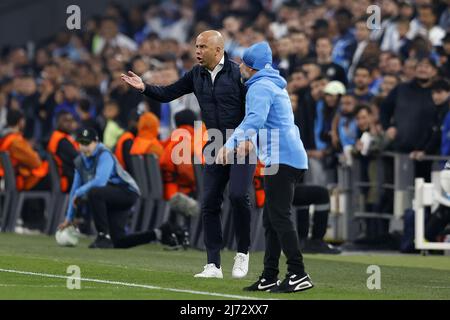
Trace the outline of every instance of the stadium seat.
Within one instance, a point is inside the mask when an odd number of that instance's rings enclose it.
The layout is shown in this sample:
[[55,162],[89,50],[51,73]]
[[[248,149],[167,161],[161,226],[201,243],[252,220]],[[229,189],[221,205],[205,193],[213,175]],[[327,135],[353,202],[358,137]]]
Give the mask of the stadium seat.
[[170,209],[163,197],[163,185],[160,167],[159,163],[158,158],[153,155],[149,154],[144,156],[145,169],[145,173],[149,184],[149,194],[150,198],[153,202],[155,204],[154,213],[143,217],[143,223],[141,227],[141,231],[144,231],[155,228],[159,226],[165,221],[167,220]]
[[[202,217],[201,213],[196,217],[191,218],[190,226],[191,243],[192,247],[200,249],[205,249],[203,241],[202,222]],[[193,162],[194,174],[196,183],[197,197],[197,201],[201,202],[203,194],[203,165],[195,161]]]
[[140,189],[141,195],[138,199],[134,208],[134,213],[131,219],[130,232],[136,232],[138,229],[141,230],[143,225],[143,221],[150,219],[145,216],[151,216],[155,204],[153,200],[150,196],[150,190],[149,188],[150,184],[147,178],[144,160],[144,157],[140,155],[132,155],[131,158],[131,162],[132,168],[130,168],[130,172]]
[[52,212],[53,205],[52,200],[52,193],[49,191],[18,191],[16,187],[16,179],[12,163],[8,154],[4,152],[0,152],[0,160],[4,170],[5,190],[6,196],[4,210],[3,214],[4,218],[2,224],[2,230],[9,232],[14,232],[15,230],[17,220],[20,216],[24,204],[26,200],[37,199],[42,199],[45,203],[45,211],[46,223],[45,230],[49,229],[48,225],[51,224]]
[[60,177],[56,163],[52,155],[49,152],[47,155],[47,160],[49,164],[49,172],[51,183],[51,187],[53,202],[53,208],[50,223],[47,224],[47,228],[45,231],[47,234],[52,235],[56,232],[58,225],[64,221],[66,212],[68,206],[69,198],[69,194],[61,192],[60,183]]

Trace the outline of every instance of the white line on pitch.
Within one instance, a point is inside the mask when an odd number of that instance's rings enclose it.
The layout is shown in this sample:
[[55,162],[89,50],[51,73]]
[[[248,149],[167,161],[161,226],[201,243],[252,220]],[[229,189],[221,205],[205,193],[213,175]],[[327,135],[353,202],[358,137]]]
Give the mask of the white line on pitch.
[[[100,283],[115,285],[119,285],[129,287],[136,287],[157,290],[169,291],[173,292],[194,294],[201,295],[210,296],[214,296],[226,298],[242,299],[251,300],[267,300],[267,299],[248,296],[235,295],[210,292],[190,290],[170,288],[140,284],[131,283],[116,281],[86,278],[79,278],[80,281]],[[52,278],[67,279],[77,279],[70,276],[66,276],[33,272],[7,269],[1,269],[0,267],[0,272],[14,273],[17,274],[36,276]]]

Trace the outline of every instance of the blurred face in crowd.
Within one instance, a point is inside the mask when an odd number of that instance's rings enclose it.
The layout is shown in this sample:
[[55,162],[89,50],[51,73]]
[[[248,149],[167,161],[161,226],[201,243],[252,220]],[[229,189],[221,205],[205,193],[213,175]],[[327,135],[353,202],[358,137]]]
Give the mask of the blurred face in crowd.
[[370,31],[367,27],[367,24],[364,22],[360,21],[356,23],[355,28],[355,36],[358,42],[364,41],[369,39]]
[[316,101],[322,98],[324,89],[328,82],[326,79],[321,79],[319,80],[315,80],[311,82],[311,95]]
[[57,82],[61,75],[60,71],[57,65],[53,64],[50,64],[45,66],[42,73],[42,77],[51,81],[55,83]]
[[223,25],[226,31],[230,36],[234,36],[235,35],[239,32],[241,25],[240,20],[233,16],[228,16],[230,17],[225,18],[223,22]]
[[441,90],[433,90],[432,93],[432,98],[435,105],[442,105],[447,102],[450,96],[450,92],[445,90],[439,89]]
[[308,80],[311,81],[315,79],[320,76],[321,72],[321,70],[319,66],[317,64],[313,63],[307,63],[302,66],[303,70],[305,70]]
[[325,94],[324,97],[325,102],[328,107],[337,107],[339,100],[339,95],[337,95]]
[[307,87],[309,82],[308,83],[308,78],[307,78],[305,73],[300,71],[298,72],[294,72],[291,76],[290,82],[289,83],[291,87],[291,89],[295,91],[296,90]]
[[366,13],[367,7],[372,3],[368,0],[360,0],[356,1],[351,1],[351,10],[355,16],[355,17],[359,17],[357,18],[364,16]]
[[290,36],[293,48],[293,53],[302,56],[308,55],[310,42],[307,36],[303,33],[296,32],[298,33],[294,33]]
[[110,40],[114,38],[118,33],[119,32],[117,24],[115,21],[107,19],[104,19],[101,24],[101,28],[100,32],[103,38],[107,39],[105,40]]
[[348,14],[341,14],[343,13],[335,15],[335,18],[338,29],[341,34],[345,33],[351,27],[352,23],[351,18],[346,15]]
[[382,0],[381,5],[381,12],[383,17],[385,16],[387,17],[396,16],[398,13],[399,8],[398,7],[394,0]]
[[407,59],[404,64],[403,69],[403,74],[407,81],[408,80],[412,80],[415,76],[416,72],[417,60],[415,59]]
[[416,77],[419,81],[420,82],[424,83],[432,81],[430,80],[435,77],[437,73],[437,70],[426,60],[422,60],[417,64],[416,69]]
[[359,89],[366,89],[370,83],[371,79],[371,77],[368,69],[362,68],[357,68],[355,72],[354,79],[354,83],[356,88]]
[[366,108],[363,108],[359,110],[356,116],[356,119],[357,125],[360,131],[367,131],[370,127],[371,119],[371,115]]
[[46,50],[41,48],[36,51],[36,58],[35,56],[36,64],[41,67],[42,67],[49,63],[50,59],[50,57],[47,51]]
[[450,55],[450,41],[447,40],[446,42],[442,42],[444,43],[442,44],[446,55]]
[[74,121],[75,123],[75,120],[72,114],[68,113],[63,113],[65,114],[60,115],[58,119],[58,125],[57,123],[58,130],[59,130],[68,134],[71,134],[75,128]]
[[284,58],[288,57],[289,55],[292,51],[291,46],[291,42],[289,38],[288,37],[284,37],[277,41],[277,49],[279,57]]
[[329,59],[331,56],[332,50],[332,46],[331,41],[327,38],[319,38],[316,43],[316,50],[317,56],[320,60]]
[[145,73],[145,72],[149,70],[149,67],[147,63],[141,58],[140,58],[133,61],[132,68],[136,74],[141,75]]
[[78,99],[79,97],[79,88],[72,84],[68,84],[63,86],[63,91],[65,99],[69,101],[74,101]]
[[409,19],[411,19],[414,13],[414,7],[410,5],[402,5],[400,8],[400,16]]
[[388,61],[386,70],[388,73],[397,74],[401,72],[402,68],[402,64],[401,60],[397,57],[391,57]]
[[105,105],[103,112],[104,117],[108,120],[112,120],[116,118],[119,114],[120,110],[119,111],[119,106],[114,102],[110,102]]
[[390,52],[381,52],[381,53],[379,56],[379,62],[378,66],[379,68],[382,73],[386,73],[387,72],[387,68],[388,62],[391,56],[392,56]]
[[386,75],[383,77],[383,81],[381,85],[381,90],[382,94],[387,96],[390,92],[392,89],[396,87],[398,83],[398,79],[395,76],[391,75]]
[[425,7],[419,7],[418,12],[418,19],[426,28],[430,28],[434,26],[436,22],[436,17],[433,11],[432,7],[427,6]]
[[342,113],[345,115],[349,115],[353,113],[355,109],[356,103],[354,96],[350,95],[344,95],[341,99],[341,101],[340,101]]
[[207,31],[203,32],[197,37],[195,46],[197,47],[195,52],[196,58],[199,64],[208,69],[213,70],[220,61],[224,53],[224,41],[222,36],[219,32],[212,30]]
[[20,90],[23,95],[28,96],[32,95],[33,94],[37,91],[37,86],[35,81],[33,77],[25,77],[21,79],[21,88]]
[[28,64],[28,60],[26,52],[23,48],[17,48],[12,51],[9,57],[9,60],[16,66],[22,66]]

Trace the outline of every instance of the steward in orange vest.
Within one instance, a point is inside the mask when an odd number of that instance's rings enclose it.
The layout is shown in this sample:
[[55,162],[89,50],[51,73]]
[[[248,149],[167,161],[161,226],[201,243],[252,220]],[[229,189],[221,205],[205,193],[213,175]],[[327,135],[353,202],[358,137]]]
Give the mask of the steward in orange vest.
[[[48,179],[46,179],[48,172],[48,162],[42,161],[37,152],[33,150],[32,146],[24,137],[22,133],[25,126],[25,118],[22,112],[15,110],[9,110],[7,117],[7,127],[0,139],[0,151],[4,152],[8,152],[16,175],[16,186],[18,190],[25,190],[38,189],[43,190],[48,189],[49,185]],[[2,167],[0,174],[3,176],[4,172]]]
[[[172,132],[171,137],[160,159],[160,163],[164,186],[164,199],[169,200],[178,192],[191,196],[195,193],[195,177],[192,162],[194,154],[194,122],[196,118],[195,114],[190,110],[186,109],[175,114],[175,121],[177,128]],[[190,153],[188,155],[184,154],[185,151]]]
[[137,122],[139,117],[137,112],[133,112],[130,116],[128,120],[128,130],[121,135],[118,140],[114,149],[114,153],[119,162],[125,170],[130,172],[131,167],[131,163],[130,152],[135,138],[137,133]]
[[47,148],[48,152],[53,155],[54,158],[57,165],[60,177],[60,186],[62,192],[68,192],[71,185],[72,185],[74,174],[74,160],[78,155],[79,145],[71,135],[74,130],[75,119],[71,113],[66,111],[61,111],[57,116],[57,130],[52,133]]
[[138,132],[130,151],[130,155],[137,155],[154,154],[158,157],[162,156],[163,151],[163,147],[158,139],[159,121],[155,114],[150,112],[146,112],[141,115],[139,119],[138,126]]

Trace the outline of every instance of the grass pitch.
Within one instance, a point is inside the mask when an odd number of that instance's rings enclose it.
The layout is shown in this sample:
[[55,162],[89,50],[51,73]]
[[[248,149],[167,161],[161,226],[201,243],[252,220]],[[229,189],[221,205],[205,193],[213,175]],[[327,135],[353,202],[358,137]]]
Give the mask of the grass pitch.
[[[161,245],[152,244],[124,250],[109,250],[87,249],[91,239],[82,239],[79,245],[74,248],[58,247],[53,237],[9,234],[0,234],[0,299],[158,299],[162,300],[193,299],[280,299],[450,299],[450,256],[432,256],[377,254],[359,254],[332,256],[324,255],[305,255],[306,269],[315,284],[315,288],[301,293],[291,294],[249,293],[241,289],[256,280],[262,270],[263,253],[250,253],[250,273],[245,279],[237,280],[231,278],[234,252],[224,251],[222,257],[223,280],[215,279],[194,279],[193,274],[200,272],[205,262],[205,253],[197,250],[177,251],[165,251]],[[378,265],[381,271],[381,290],[371,290],[367,289],[367,268],[371,265]],[[67,289],[67,268],[71,265],[79,266],[81,271],[81,290],[71,290]],[[285,275],[285,258],[281,257],[281,276]]]

